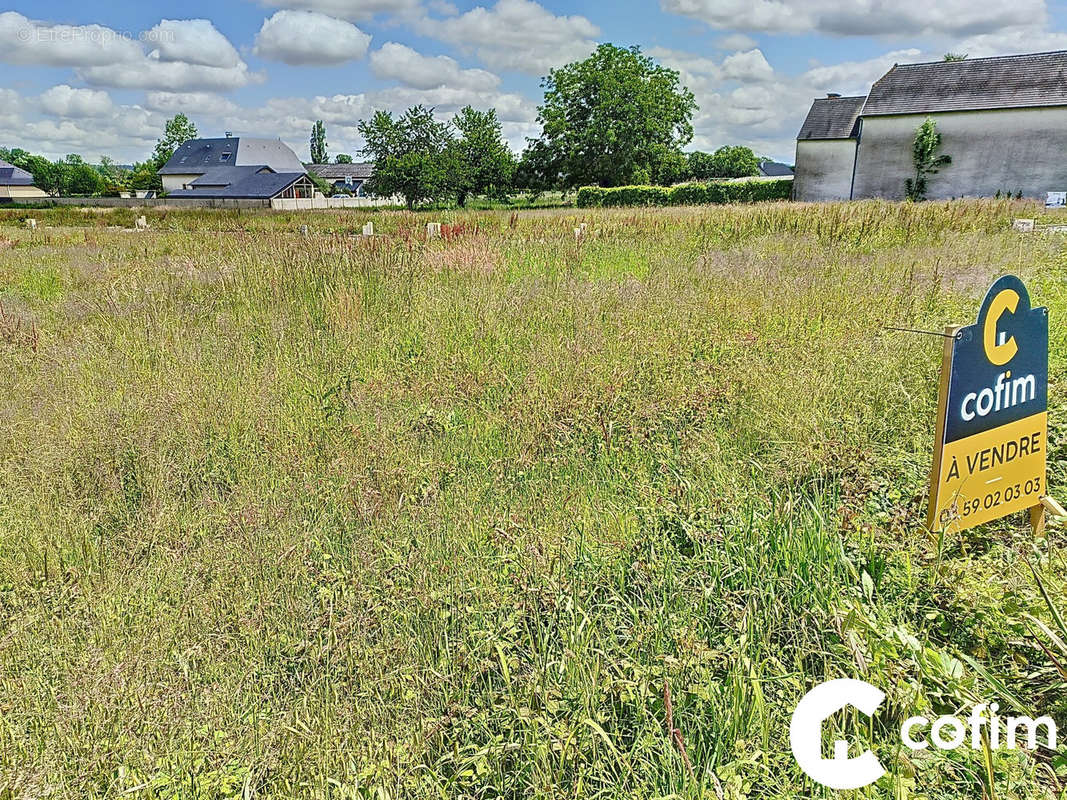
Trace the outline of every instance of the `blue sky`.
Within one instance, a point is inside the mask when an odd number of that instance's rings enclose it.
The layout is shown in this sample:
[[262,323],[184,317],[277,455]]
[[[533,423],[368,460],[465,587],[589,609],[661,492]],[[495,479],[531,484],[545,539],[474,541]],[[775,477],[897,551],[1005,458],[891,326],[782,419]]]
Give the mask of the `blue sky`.
[[1014,0],[1009,4],[979,0],[677,0],[581,0],[276,0],[150,3],[122,0],[96,5],[70,0],[16,1],[0,11],[0,145],[23,147],[55,158],[76,151],[94,162],[103,153],[125,163],[148,156],[166,118],[181,110],[190,116],[204,135],[237,134],[280,137],[306,158],[311,124],[318,118],[326,121],[331,154],[359,151],[358,121],[381,109],[397,111],[421,102],[447,118],[464,105],[496,108],[514,149],[535,134],[540,77],[552,66],[585,56],[598,41],[637,46],[678,71],[697,96],[696,137],[688,149],[712,149],[723,144],[747,144],[761,154],[792,162],[793,138],[812,99],[829,91],[861,93],[894,63],[936,59],[949,50],[974,57],[1067,48],[1067,7],[1047,0]]

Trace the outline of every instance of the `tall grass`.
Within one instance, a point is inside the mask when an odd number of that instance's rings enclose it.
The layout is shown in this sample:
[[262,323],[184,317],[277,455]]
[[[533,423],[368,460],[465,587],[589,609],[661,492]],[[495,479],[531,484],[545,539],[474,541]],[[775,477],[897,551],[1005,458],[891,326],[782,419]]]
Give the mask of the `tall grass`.
[[[967,749],[906,759],[892,745],[892,729],[913,712],[949,712],[1007,686],[1019,701],[1066,719],[1063,697],[1047,691],[1050,643],[1034,635],[1056,624],[1022,558],[1039,562],[1044,586],[1063,586],[1060,532],[1035,542],[1016,519],[938,545],[921,527],[940,347],[937,340],[885,331],[885,324],[931,329],[972,318],[987,284],[1005,270],[1022,275],[1056,318],[1066,306],[1062,240],[1007,230],[1020,206],[1007,203],[758,205],[746,208],[448,213],[444,239],[426,240],[424,214],[375,214],[375,239],[350,237],[370,215],[150,211],[148,233],[124,232],[126,210],[96,215],[65,209],[35,211],[37,232],[21,228],[22,211],[0,212],[0,374],[7,397],[0,414],[0,790],[14,797],[727,798],[817,795],[788,754],[788,715],[806,689],[827,677],[864,677],[891,695],[871,741],[890,772],[865,797],[977,797],[988,783],[982,753]],[[1020,752],[990,754],[998,798],[1062,797],[1062,763]],[[1062,337],[1054,333],[1051,486],[1060,488]]]

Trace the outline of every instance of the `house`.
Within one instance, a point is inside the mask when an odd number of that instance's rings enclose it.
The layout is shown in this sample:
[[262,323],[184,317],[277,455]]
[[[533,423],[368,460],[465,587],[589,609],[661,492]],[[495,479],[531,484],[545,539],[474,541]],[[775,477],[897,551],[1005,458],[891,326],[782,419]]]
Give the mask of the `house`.
[[346,164],[308,164],[308,170],[324,181],[331,184],[337,192],[347,193],[359,197],[367,196],[365,185],[372,176],[374,169],[374,163],[350,163]]
[[867,96],[843,96],[832,93],[825,98],[815,100],[797,136],[796,162],[793,192],[796,200],[842,200],[851,198],[853,174],[860,117]]
[[0,200],[9,200],[34,199],[47,197],[46,193],[34,185],[34,178],[32,174],[0,159]]
[[308,198],[314,196],[314,185],[307,175],[303,165],[292,149],[279,140],[227,136],[223,138],[189,140],[178,147],[159,173],[168,196],[177,198],[242,199]]
[[865,98],[829,97],[815,101],[797,139],[796,200],[862,199],[875,197],[903,199],[905,180],[916,173],[911,149],[917,127],[929,116],[943,137],[940,152],[953,160],[928,179],[927,196],[932,199],[972,196],[992,196],[999,192],[1044,198],[1048,191],[1067,191],[1067,80],[1067,50],[1020,55],[896,65],[875,83]]
[[768,159],[761,159],[759,163],[759,177],[793,178],[794,174],[793,168],[786,164]]

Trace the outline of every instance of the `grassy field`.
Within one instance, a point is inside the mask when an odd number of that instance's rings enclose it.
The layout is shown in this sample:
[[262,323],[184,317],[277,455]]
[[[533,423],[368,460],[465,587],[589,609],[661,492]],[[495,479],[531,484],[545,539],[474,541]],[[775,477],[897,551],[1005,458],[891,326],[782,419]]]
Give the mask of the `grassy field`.
[[[149,232],[129,232],[135,212],[0,211],[0,798],[782,798],[835,796],[803,776],[790,755],[787,724],[798,699],[828,677],[862,677],[890,694],[872,730],[852,719],[890,774],[847,798],[1067,798],[1067,752],[995,752],[990,781],[981,750],[902,752],[896,729],[911,714],[955,713],[978,700],[1050,714],[1067,726],[1067,655],[1028,615],[1054,629],[1067,608],[1063,529],[1036,540],[1020,517],[940,540],[924,530],[925,487],[931,454],[941,339],[884,330],[885,325],[933,329],[971,321],[992,278],[1013,271],[1051,311],[1050,478],[1052,493],[1066,499],[1067,236],[1011,233],[1010,218],[1038,213],[1026,204],[995,201],[920,204],[766,205],[696,209],[447,213],[444,239],[425,241],[426,214],[148,212]],[[352,238],[372,218],[381,237]]]

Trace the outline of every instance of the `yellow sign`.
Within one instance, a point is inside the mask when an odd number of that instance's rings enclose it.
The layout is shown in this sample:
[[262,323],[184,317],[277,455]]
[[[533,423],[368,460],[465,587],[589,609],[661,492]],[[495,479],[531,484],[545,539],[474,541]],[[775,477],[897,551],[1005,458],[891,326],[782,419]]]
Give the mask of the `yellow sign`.
[[949,528],[963,530],[1013,513],[1040,506],[1046,491],[1048,325],[1047,308],[1031,309],[1026,287],[1014,275],[998,278],[987,294],[975,325],[949,329],[943,357],[935,454],[931,480],[928,526],[933,531]]

